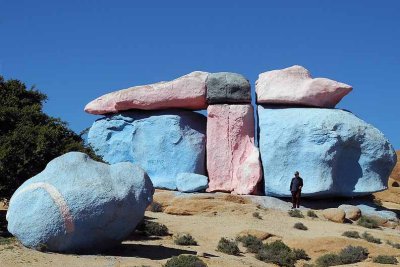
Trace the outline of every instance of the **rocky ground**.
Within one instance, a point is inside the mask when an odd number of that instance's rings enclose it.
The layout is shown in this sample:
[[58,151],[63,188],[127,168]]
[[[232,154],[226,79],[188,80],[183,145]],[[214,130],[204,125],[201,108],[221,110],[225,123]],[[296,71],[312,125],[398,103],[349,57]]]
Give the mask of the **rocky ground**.
[[[256,259],[252,253],[246,253],[246,248],[240,247],[242,252],[240,256],[232,256],[216,251],[217,244],[221,237],[235,238],[239,233],[249,231],[261,236],[268,237],[264,242],[280,239],[293,248],[303,248],[311,258],[311,262],[321,255],[330,252],[336,252],[348,245],[359,245],[368,249],[370,253],[368,260],[353,266],[378,266],[372,262],[371,258],[380,254],[393,255],[400,258],[400,249],[396,249],[386,244],[387,239],[400,244],[399,228],[395,226],[370,230],[354,224],[348,223],[341,224],[329,221],[323,218],[321,210],[315,209],[318,218],[293,218],[287,214],[285,202],[267,201],[271,206],[275,205],[280,209],[275,209],[262,207],[251,198],[220,193],[214,194],[200,194],[184,195],[169,191],[157,190],[154,199],[163,206],[163,212],[146,212],[147,219],[167,225],[171,235],[164,237],[146,237],[142,235],[134,234],[118,248],[100,255],[65,255],[53,253],[45,253],[25,248],[12,238],[0,238],[0,266],[150,266],[162,266],[172,256],[183,254],[199,255],[210,266],[270,266]],[[392,210],[400,211],[400,188],[391,186],[389,190],[375,194],[376,199]],[[382,244],[374,244],[361,239],[352,239],[342,236],[343,231],[355,230],[361,233],[365,231],[382,240]],[[189,233],[198,241],[198,246],[179,246],[174,243],[174,235],[180,233]],[[292,226],[297,222],[301,222],[308,227],[307,231],[296,230]],[[299,261],[296,266],[303,266],[306,261]],[[258,212],[261,218],[254,217],[253,212]],[[4,218],[4,208],[1,214]]]

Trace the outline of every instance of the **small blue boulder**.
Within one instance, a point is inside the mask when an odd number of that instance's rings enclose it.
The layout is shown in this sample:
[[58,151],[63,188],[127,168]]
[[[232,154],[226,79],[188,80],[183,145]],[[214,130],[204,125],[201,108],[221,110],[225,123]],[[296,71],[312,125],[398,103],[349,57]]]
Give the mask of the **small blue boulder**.
[[91,159],[85,154],[77,152],[70,152],[51,161],[42,172],[27,181],[19,187],[10,200],[7,216],[9,232],[18,238],[24,246],[36,249],[43,249],[56,252],[75,252],[82,253],[100,251],[117,245],[133,231],[137,225],[143,218],[146,207],[151,203],[154,190],[151,181],[143,169],[131,163],[120,163],[112,165],[97,162]]
[[208,177],[202,175],[191,173],[181,173],[177,175],[176,182],[178,191],[183,192],[189,193],[192,192],[196,192],[204,190],[208,187]]
[[98,154],[102,156],[104,160],[110,163],[114,163],[127,161],[138,164],[147,172],[155,187],[176,190],[176,178],[179,173],[188,173],[205,174],[205,148],[206,116],[195,112],[184,110],[170,110],[156,111],[131,111],[117,114],[99,119],[94,123],[89,132],[88,137],[88,142]]
[[326,197],[331,196],[342,196],[347,197],[364,195],[386,189],[389,176],[396,162],[396,154],[390,143],[379,130],[368,124],[349,112],[335,109],[303,108],[291,108],[267,106],[258,106],[259,128],[259,144],[264,173],[265,187],[265,193],[272,196],[287,197],[291,195],[289,189],[291,179],[298,170],[305,183],[301,194],[308,196]]

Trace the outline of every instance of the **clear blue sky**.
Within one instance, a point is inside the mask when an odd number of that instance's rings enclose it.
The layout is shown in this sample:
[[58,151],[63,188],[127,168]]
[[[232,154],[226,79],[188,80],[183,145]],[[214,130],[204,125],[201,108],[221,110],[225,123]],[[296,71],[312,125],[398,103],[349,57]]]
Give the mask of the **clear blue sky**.
[[226,1],[36,1],[0,0],[0,74],[7,78],[16,78],[38,88],[49,96],[45,111],[68,122],[73,129],[78,132],[91,125],[97,117],[83,113],[83,108],[87,102],[105,93],[130,86],[172,79],[195,70],[236,72],[244,74],[253,85],[260,72],[287,67],[296,64],[303,65],[311,71],[314,77],[326,77],[350,84],[355,88],[337,107],[349,110],[381,130],[396,148],[400,148],[400,1]]

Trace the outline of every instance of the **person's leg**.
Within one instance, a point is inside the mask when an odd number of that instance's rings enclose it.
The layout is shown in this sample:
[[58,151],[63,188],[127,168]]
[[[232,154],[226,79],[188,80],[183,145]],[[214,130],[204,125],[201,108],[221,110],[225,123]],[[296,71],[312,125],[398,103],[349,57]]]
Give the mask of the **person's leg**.
[[296,206],[296,192],[292,191],[291,190],[292,196],[292,208],[295,208]]
[[301,194],[301,190],[300,190],[296,192],[296,207],[299,208],[300,208],[300,202]]

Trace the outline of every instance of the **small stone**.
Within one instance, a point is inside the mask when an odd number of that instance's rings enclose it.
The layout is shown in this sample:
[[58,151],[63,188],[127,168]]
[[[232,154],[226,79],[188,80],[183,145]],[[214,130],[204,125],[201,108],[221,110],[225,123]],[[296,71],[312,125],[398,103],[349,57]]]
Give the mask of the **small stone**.
[[355,221],[358,220],[361,216],[361,211],[357,206],[349,205],[340,205],[338,208],[344,211],[345,211],[346,216],[346,220],[347,219]]
[[343,210],[336,208],[330,208],[329,209],[325,209],[322,213],[325,218],[331,221],[339,223],[344,223],[346,214],[345,213]]
[[177,188],[179,191],[188,193],[192,192],[196,192],[204,190],[208,187],[208,177],[207,177],[203,175],[191,173],[179,173],[177,176],[176,180]]

